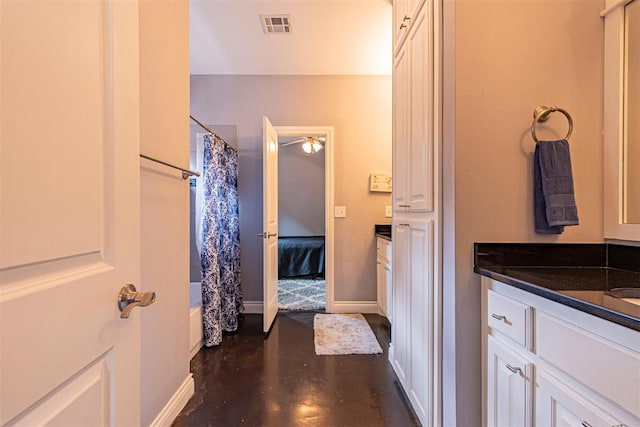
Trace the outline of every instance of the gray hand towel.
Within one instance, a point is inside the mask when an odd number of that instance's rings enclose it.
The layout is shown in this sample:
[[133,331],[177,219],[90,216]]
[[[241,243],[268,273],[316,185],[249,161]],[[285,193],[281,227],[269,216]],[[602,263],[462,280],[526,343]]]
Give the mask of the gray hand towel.
[[567,140],[541,141],[537,144],[534,159],[534,178],[535,182],[534,197],[536,225],[536,232],[548,234],[560,234],[564,229],[559,227],[570,225],[578,225],[578,215],[575,200],[569,146]]

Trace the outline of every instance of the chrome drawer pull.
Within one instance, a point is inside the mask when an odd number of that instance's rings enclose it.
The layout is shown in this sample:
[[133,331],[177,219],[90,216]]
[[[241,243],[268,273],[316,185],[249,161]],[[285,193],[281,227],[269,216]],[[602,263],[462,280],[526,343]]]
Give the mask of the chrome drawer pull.
[[509,369],[512,373],[516,374],[518,373],[522,373],[522,372],[521,368],[517,367],[512,367],[511,365],[507,364],[506,365],[507,369]]
[[592,427],[591,424],[586,421],[582,421],[581,425],[584,427]]
[[506,316],[502,315],[498,315],[494,313],[494,314],[490,315],[494,318],[500,321],[505,320],[506,320]]

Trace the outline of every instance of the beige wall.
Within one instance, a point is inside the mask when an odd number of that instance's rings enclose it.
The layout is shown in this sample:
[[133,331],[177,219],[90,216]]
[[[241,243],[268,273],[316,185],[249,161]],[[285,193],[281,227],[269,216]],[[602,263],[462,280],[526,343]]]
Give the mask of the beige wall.
[[[156,417],[189,375],[189,276],[189,185],[187,180],[183,180],[180,173],[141,159],[141,289],[157,291],[157,301],[141,313],[141,357],[141,425],[149,425]],[[175,164],[188,165],[189,159],[189,43],[188,39],[189,7],[187,0],[173,0],[161,1],[143,0],[140,4],[141,152]]]
[[[445,357],[452,357],[451,350],[455,348],[455,371],[449,365],[445,371],[456,376],[457,424],[461,426],[477,425],[481,415],[480,384],[480,279],[472,271],[471,255],[473,242],[601,242],[603,238],[603,178],[602,165],[603,147],[602,126],[603,104],[603,23],[598,14],[604,7],[604,0],[496,0],[490,1],[460,0],[455,3],[455,137],[444,139],[455,143],[455,284],[445,282],[445,311],[455,310],[455,344],[445,335]],[[532,159],[535,146],[529,132],[534,108],[540,105],[555,105],[565,108],[573,116],[575,128],[570,143],[576,195],[581,225],[567,228],[564,234],[557,236],[535,234],[533,224]],[[540,138],[562,138],[568,126],[562,115],[556,112],[546,126],[538,126]]]
[[241,263],[243,292],[247,301],[262,301],[262,244],[256,236],[262,229],[262,116],[267,115],[275,126],[296,126],[326,125],[335,126],[335,204],[347,206],[347,218],[335,220],[335,298],[341,301],[371,301],[376,299],[375,254],[374,223],[390,223],[384,216],[384,205],[390,204],[390,195],[386,193],[368,193],[368,181],[370,172],[391,172],[391,76],[215,76],[193,75],[191,79],[191,112],[203,122],[238,125],[240,215],[241,231]]

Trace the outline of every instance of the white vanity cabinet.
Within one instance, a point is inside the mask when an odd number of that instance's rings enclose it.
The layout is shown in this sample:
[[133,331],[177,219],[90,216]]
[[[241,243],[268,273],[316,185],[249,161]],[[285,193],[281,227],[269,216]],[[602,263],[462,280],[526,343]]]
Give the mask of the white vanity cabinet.
[[483,396],[484,419],[487,426],[574,426],[578,427],[615,426],[640,426],[640,332],[599,318],[483,276]]
[[381,237],[377,237],[377,258],[376,262],[377,282],[377,294],[378,310],[379,314],[385,316],[391,323],[392,319],[392,246],[391,242]]

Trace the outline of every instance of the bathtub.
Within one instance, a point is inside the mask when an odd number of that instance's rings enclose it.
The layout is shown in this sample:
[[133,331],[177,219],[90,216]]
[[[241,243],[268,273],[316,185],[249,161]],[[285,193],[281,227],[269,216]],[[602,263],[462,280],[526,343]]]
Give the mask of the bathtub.
[[202,315],[202,309],[201,282],[190,282],[190,330],[189,334],[190,356],[192,358],[204,344],[203,336]]

